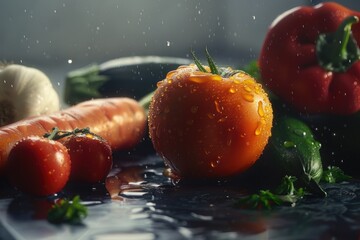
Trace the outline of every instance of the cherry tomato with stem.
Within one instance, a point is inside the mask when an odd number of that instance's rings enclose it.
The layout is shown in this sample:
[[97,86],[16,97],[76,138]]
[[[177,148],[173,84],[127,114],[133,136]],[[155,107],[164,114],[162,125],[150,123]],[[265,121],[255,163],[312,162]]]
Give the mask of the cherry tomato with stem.
[[100,182],[105,180],[111,169],[113,161],[111,148],[107,141],[100,137],[92,133],[87,129],[83,129],[74,134],[71,135],[63,140],[63,144],[68,150],[70,157],[72,166],[71,169],[70,180],[76,182],[87,183],[91,184]]

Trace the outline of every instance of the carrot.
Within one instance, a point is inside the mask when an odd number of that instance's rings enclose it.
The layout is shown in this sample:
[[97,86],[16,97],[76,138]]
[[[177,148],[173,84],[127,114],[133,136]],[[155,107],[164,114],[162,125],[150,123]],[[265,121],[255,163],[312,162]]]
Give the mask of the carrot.
[[142,106],[132,99],[131,98],[108,98],[85,101],[69,108],[51,114],[25,119],[0,128],[0,176],[3,173],[9,153],[15,143],[25,137],[33,135],[41,136],[51,131],[55,126],[62,130],[72,130],[76,128],[82,128],[89,127],[91,131],[107,140],[113,150],[118,150],[130,148],[139,142],[143,136],[146,126],[146,115]]

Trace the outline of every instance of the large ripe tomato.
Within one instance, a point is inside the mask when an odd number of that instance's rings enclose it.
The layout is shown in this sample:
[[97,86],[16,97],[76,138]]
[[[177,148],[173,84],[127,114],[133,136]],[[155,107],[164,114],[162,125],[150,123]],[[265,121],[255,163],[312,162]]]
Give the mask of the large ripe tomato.
[[95,136],[90,134],[82,134],[78,135],[74,135],[65,140],[63,144],[67,147],[70,155],[72,165],[70,179],[77,182],[90,183],[96,183],[105,180],[112,166],[112,151],[110,146],[106,141]]
[[[241,173],[250,167],[261,155],[271,133],[273,115],[272,108],[267,95],[260,84],[256,82],[252,77],[243,72],[239,72],[229,77],[224,77],[220,75],[199,71],[195,65],[181,67],[167,74],[166,79],[160,82],[152,100],[149,111],[149,131],[155,150],[162,156],[174,175],[184,179],[213,178],[220,178],[229,177]],[[228,67],[226,71],[231,72]]]
[[71,164],[69,155],[65,146],[59,142],[36,136],[32,136],[23,139],[16,143],[9,153],[7,168],[7,172],[10,183],[20,190],[26,193],[37,196],[45,196],[57,193],[63,189],[69,179]]

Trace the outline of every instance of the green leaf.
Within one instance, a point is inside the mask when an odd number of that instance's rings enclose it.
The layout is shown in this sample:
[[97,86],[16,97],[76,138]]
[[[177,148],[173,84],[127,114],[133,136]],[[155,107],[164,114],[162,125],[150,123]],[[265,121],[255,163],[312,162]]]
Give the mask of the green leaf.
[[87,215],[87,208],[80,202],[80,198],[77,194],[71,201],[64,199],[60,200],[58,204],[57,202],[50,210],[48,214],[48,221],[55,224],[65,223],[74,224],[80,224],[82,221]]
[[216,66],[216,65],[210,55],[206,47],[206,56],[210,69],[212,74],[216,74],[219,75],[219,72]]
[[260,190],[258,193],[250,195],[240,199],[237,204],[237,206],[253,209],[257,209],[261,210],[262,209],[269,210],[275,205],[281,205],[283,202],[279,197],[268,190]]
[[294,183],[297,179],[296,177],[292,176],[285,176],[282,180],[280,184],[275,191],[278,195],[294,195],[296,194],[296,190],[295,189]]
[[258,81],[262,80],[261,79],[261,77],[258,61],[256,60],[254,60],[252,61],[243,68],[246,73],[250,75]]
[[258,193],[247,196],[239,200],[236,205],[240,207],[252,209],[256,209],[261,210],[261,209],[270,210],[274,206],[279,206],[287,204],[294,204],[303,197],[305,193],[303,188],[296,189],[294,183],[297,179],[292,176],[285,176],[280,184],[275,191],[267,190],[260,190]]
[[99,91],[100,87],[104,85],[108,80],[108,77],[99,75],[100,70],[98,65],[91,65],[71,72],[67,75],[65,83],[64,98],[66,103],[71,105],[86,100],[93,98],[98,98],[102,96]]
[[348,175],[345,174],[343,170],[338,167],[334,166],[328,166],[323,172],[322,179],[320,179],[324,182],[329,183],[336,183],[350,180],[352,177]]
[[195,65],[198,67],[199,71],[207,73],[206,69],[205,69],[199,60],[196,56],[194,52],[192,50],[191,52]]

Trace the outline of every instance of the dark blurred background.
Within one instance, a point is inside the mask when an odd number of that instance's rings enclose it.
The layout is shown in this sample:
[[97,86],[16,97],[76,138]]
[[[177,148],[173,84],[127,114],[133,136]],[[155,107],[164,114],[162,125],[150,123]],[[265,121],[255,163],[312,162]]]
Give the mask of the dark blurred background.
[[[314,5],[323,1],[255,0],[250,1],[240,0],[201,0],[197,1],[189,0],[172,1],[168,0],[111,0],[101,1],[97,0],[57,1],[35,0],[2,0],[0,4],[0,60],[9,62],[13,62],[36,67],[41,69],[47,73],[61,92],[63,83],[63,78],[68,71],[93,63],[100,63],[115,58],[139,55],[157,55],[189,58],[191,48],[201,55],[207,46],[213,57],[234,67],[240,66],[257,57],[268,27],[279,14],[293,7],[301,5]],[[360,11],[360,1],[352,0],[342,0],[337,2],[354,9]]]

